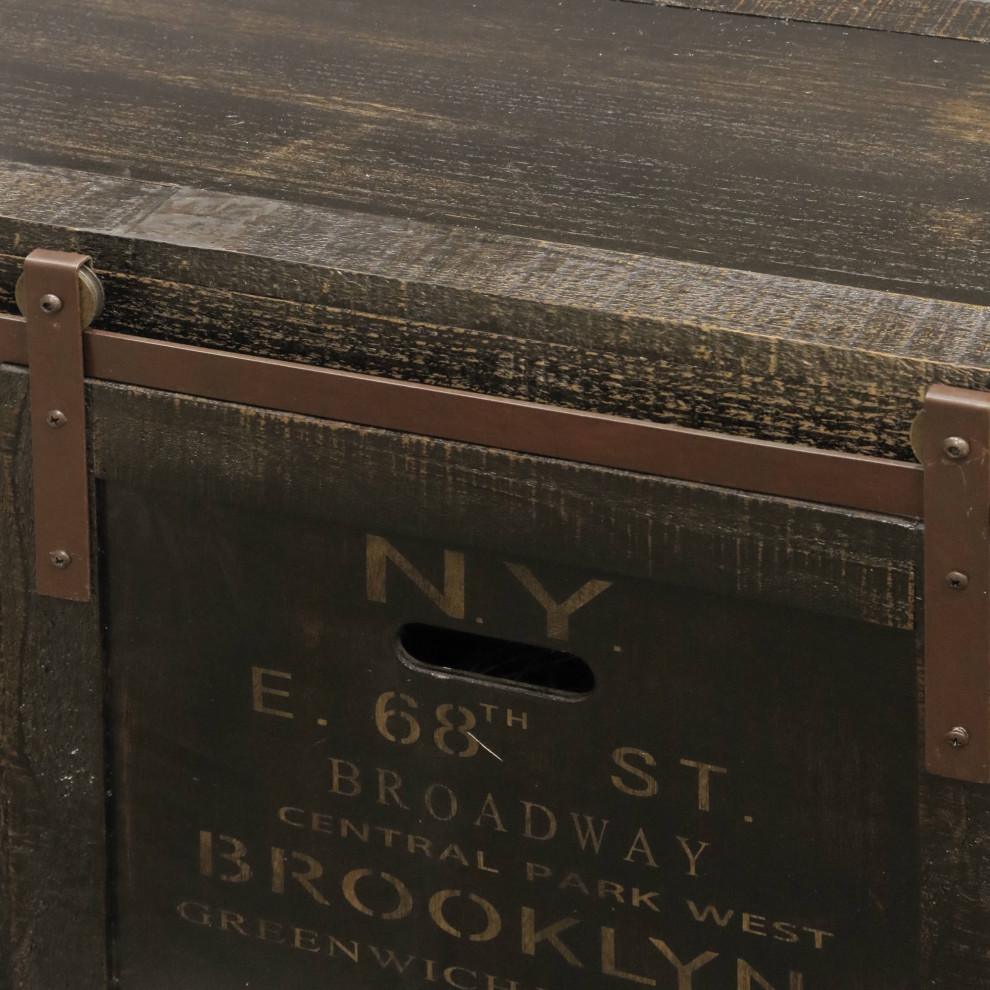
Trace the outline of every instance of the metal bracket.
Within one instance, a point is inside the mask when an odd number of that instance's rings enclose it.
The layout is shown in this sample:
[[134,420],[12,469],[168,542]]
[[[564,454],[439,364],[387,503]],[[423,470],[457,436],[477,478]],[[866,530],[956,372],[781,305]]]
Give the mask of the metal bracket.
[[926,767],[930,773],[965,781],[990,783],[990,393],[934,385],[927,393],[919,445],[924,471],[924,535],[925,711]]
[[91,260],[83,255],[36,250],[25,260],[23,281],[17,296],[26,320],[30,381],[36,565],[36,590],[43,595],[76,601],[87,601],[91,598],[90,521],[83,355],[83,269]]

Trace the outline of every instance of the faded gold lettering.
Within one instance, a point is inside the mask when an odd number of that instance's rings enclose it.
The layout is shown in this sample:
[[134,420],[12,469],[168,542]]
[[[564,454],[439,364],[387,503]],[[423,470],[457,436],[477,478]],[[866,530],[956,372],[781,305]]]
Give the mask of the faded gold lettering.
[[651,942],[675,969],[677,973],[678,985],[677,990],[692,990],[693,984],[693,976],[696,971],[718,957],[718,953],[708,950],[687,963],[683,963],[664,941],[651,937]]
[[[478,990],[477,975],[474,971],[458,966],[450,966],[445,969],[443,973],[443,977],[446,982],[457,990]],[[473,982],[467,983],[455,981],[454,976],[455,973],[460,973],[467,974],[469,978]]]
[[614,762],[619,769],[636,778],[640,783],[636,785],[630,784],[618,776],[613,775],[611,779],[614,787],[620,791],[631,796],[644,797],[655,796],[659,791],[659,785],[655,777],[642,768],[630,764],[629,757],[638,757],[646,766],[653,767],[657,765],[654,757],[646,751],[632,747],[623,747],[615,750],[612,755]]
[[463,619],[465,614],[465,559],[462,553],[444,550],[444,588],[442,592],[421,573],[385,539],[368,533],[366,544],[366,592],[368,600],[383,603],[387,603],[387,564],[390,560],[396,568],[439,609],[452,618]]
[[643,828],[639,828],[632,845],[628,853],[624,858],[625,862],[634,862],[634,855],[642,855],[647,865],[655,868],[657,865]]
[[802,930],[814,936],[815,948],[819,950],[823,949],[825,938],[830,938],[834,937],[834,934],[830,932],[808,927],[804,927]]
[[[390,874],[382,872],[377,874],[383,880],[394,888],[398,896],[397,907],[391,911],[377,915],[383,920],[396,920],[406,917],[413,910],[413,900],[412,895],[407,886],[400,880]],[[366,906],[359,898],[357,892],[357,882],[364,878],[376,875],[372,870],[364,869],[357,869],[346,874],[342,881],[342,890],[347,901],[356,910],[369,917],[375,917],[374,911]]]
[[[556,835],[558,826],[556,817],[550,809],[542,805],[527,801],[523,801],[524,811],[524,835],[528,838],[544,841],[551,839]],[[534,829],[533,811],[538,811],[543,820],[539,835]]]
[[[420,737],[421,729],[417,720],[410,712],[390,707],[391,703],[397,698],[403,702],[408,708],[414,709],[418,708],[418,702],[408,695],[391,692],[384,692],[377,700],[375,710],[375,724],[380,734],[388,741],[402,745],[414,744]],[[400,737],[393,734],[389,727],[389,721],[393,718],[397,718],[405,724],[405,733]]]
[[[436,715],[439,725],[434,735],[434,740],[438,749],[447,754],[465,758],[475,756],[479,749],[478,740],[470,733],[477,723],[476,715],[467,708],[450,704],[442,704],[436,710]],[[463,740],[462,748],[456,749],[447,742],[452,736],[461,736]],[[455,723],[451,718],[451,713],[456,711],[460,719]]]
[[596,820],[588,815],[580,816],[576,813],[570,812],[580,846],[583,851],[587,851],[589,842],[596,854],[600,854],[601,845],[610,820]]
[[394,771],[376,768],[378,777],[378,793],[377,804],[386,805],[390,802],[407,811],[408,807],[397,794],[403,783],[401,776]]
[[521,913],[522,921],[522,952],[535,957],[537,946],[544,942],[553,947],[563,959],[573,966],[583,968],[581,961],[559,937],[560,933],[579,924],[579,920],[574,918],[565,918],[538,930],[536,927],[535,912],[532,908],[524,906]]
[[642,985],[655,986],[657,981],[649,977],[619,970],[616,963],[615,929],[603,926],[601,930],[601,949],[602,973]]
[[195,902],[186,901],[179,904],[177,910],[182,919],[193,924],[208,927],[212,924],[210,908],[208,906]]
[[265,919],[259,919],[258,924],[258,938],[263,941],[273,941],[280,944],[284,943],[284,936],[283,925],[279,923]]
[[288,681],[292,679],[292,675],[287,672],[253,666],[251,669],[252,673],[252,688],[253,710],[256,712],[289,719],[295,718],[293,713],[283,709],[278,709],[266,706],[266,696],[285,698],[290,698],[290,692],[284,689],[267,686],[264,681],[265,678],[278,678]]
[[319,952],[319,933],[309,930],[296,927],[293,930],[293,938],[291,943],[294,948],[310,952]]
[[362,789],[360,782],[360,770],[356,765],[348,761],[336,758],[329,758],[332,767],[330,792],[349,797],[356,797],[361,793]]
[[[443,906],[449,899],[462,897],[461,890],[442,890],[433,895],[429,903],[429,910],[430,916],[438,927],[445,932],[459,939],[463,939],[465,934],[448,922],[443,913]],[[474,942],[483,942],[490,941],[497,937],[502,927],[502,920],[497,910],[486,900],[472,893],[467,893],[468,899],[482,908],[486,916],[487,922],[486,927],[480,932],[468,935],[468,940]]]
[[569,619],[572,614],[595,598],[612,585],[612,581],[590,580],[561,603],[554,600],[529,568],[524,565],[505,562],[505,565],[516,578],[546,612],[546,623],[547,635],[549,639],[567,640],[569,636]]
[[305,812],[301,809],[290,807],[284,807],[279,809],[278,814],[278,818],[284,823],[293,827],[300,828],[305,828],[304,822],[298,822],[290,820],[290,815],[294,818],[300,817],[305,818]]
[[[291,858],[305,865],[305,871],[293,871],[290,875],[316,902],[327,907],[329,903],[322,893],[313,885],[312,881],[320,878],[323,874],[323,867],[317,860],[303,853],[291,852]],[[272,892],[276,894],[284,894],[285,890],[286,870],[286,852],[279,847],[271,847],[272,887]]]
[[728,774],[727,768],[711,764],[682,759],[680,764],[698,770],[698,809],[706,812],[711,810],[711,773]]
[[[456,816],[458,809],[458,802],[455,794],[450,788],[438,783],[430,785],[426,790],[424,796],[424,803],[427,811],[435,820],[443,822],[450,821]],[[446,814],[441,814],[436,808],[434,802],[434,795],[438,792],[444,792],[446,796]]]
[[689,845],[689,841],[681,836],[677,836],[678,842],[689,860],[689,868],[686,875],[694,877],[697,876],[697,866],[698,860],[703,852],[709,847],[709,843],[699,840],[697,849],[693,853]]
[[489,792],[486,797],[479,815],[474,824],[480,827],[485,819],[490,819],[494,824],[495,829],[500,832],[507,832],[493,797]]
[[[764,990],[776,990],[764,977],[757,973],[744,959],[737,959],[737,990],[752,990],[754,983]],[[803,973],[791,971],[789,975],[789,990],[803,990]]]
[[[234,873],[220,874],[219,878],[222,882],[233,883],[245,883],[251,878],[251,868],[246,861],[247,849],[246,845],[239,840],[225,835],[219,835],[219,841],[227,843],[230,847],[230,851],[218,853],[220,859],[231,864],[235,869]],[[208,877],[214,876],[214,846],[212,833],[207,831],[200,831],[200,869],[201,875]]]
[[764,937],[768,935],[766,928],[767,919],[763,916],[747,913],[743,913],[742,918],[742,929],[744,932]]
[[220,919],[220,929],[225,932],[232,930],[245,937],[249,937],[243,926],[245,920],[243,916],[233,911],[227,910],[221,910]]

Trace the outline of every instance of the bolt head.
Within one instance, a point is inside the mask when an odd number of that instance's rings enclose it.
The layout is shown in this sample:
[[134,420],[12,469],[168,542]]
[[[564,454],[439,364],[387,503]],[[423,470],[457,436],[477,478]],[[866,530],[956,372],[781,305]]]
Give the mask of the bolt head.
[[945,438],[942,442],[942,450],[947,457],[954,460],[962,460],[969,456],[970,450],[970,445],[968,441],[963,438],[955,436],[951,436]]
[[46,419],[49,426],[54,429],[64,426],[68,421],[67,416],[59,410],[51,410],[47,415]]
[[63,301],[56,295],[50,293],[42,296],[40,302],[40,307],[46,314],[51,315],[57,314],[63,307]]
[[62,569],[68,567],[72,559],[70,554],[66,551],[62,550],[51,552],[50,557],[52,565],[57,568]]
[[946,576],[946,581],[949,587],[955,590],[964,590],[968,585],[968,575],[958,571],[951,571]]
[[956,726],[949,731],[946,735],[946,739],[953,748],[962,748],[968,745],[970,741],[970,735],[967,729],[960,726]]

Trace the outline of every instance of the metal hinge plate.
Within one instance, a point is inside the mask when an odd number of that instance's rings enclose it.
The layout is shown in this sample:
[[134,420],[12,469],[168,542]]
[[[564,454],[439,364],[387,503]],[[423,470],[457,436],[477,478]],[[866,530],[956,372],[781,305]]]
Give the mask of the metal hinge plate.
[[926,768],[932,773],[961,780],[990,783],[990,393],[934,385],[927,393],[918,453],[924,468],[924,600]]
[[89,601],[91,593],[89,489],[83,360],[84,308],[93,311],[91,295],[83,289],[96,277],[82,274],[91,259],[82,255],[36,250],[25,261],[23,278],[18,288],[18,301],[26,320],[30,381],[36,573],[36,588],[40,594],[76,601]]

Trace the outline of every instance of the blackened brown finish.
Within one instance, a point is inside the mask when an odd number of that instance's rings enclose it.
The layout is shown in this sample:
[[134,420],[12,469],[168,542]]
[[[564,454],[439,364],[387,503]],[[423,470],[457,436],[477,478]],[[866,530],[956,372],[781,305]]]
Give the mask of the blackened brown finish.
[[253,0],[249,3],[89,0],[66,7],[51,0],[4,0],[5,56],[0,71],[0,154],[10,159],[318,205],[344,205],[374,212],[771,273],[986,303],[988,112],[985,48],[972,43],[599,0],[507,0],[470,6],[455,0],[340,0],[330,5],[298,0]]
[[0,814],[0,986],[14,990],[61,988],[68,990],[106,990],[107,916],[104,795],[103,668],[96,602],[78,603],[34,595],[34,539],[31,521],[31,435],[26,373],[0,373],[0,412],[3,494],[0,500],[0,599],[4,605],[0,634]]
[[662,6],[681,7],[825,24],[840,25],[877,30],[983,42],[990,41],[990,10],[985,0],[874,0],[868,4],[856,0],[738,0],[697,0],[687,3],[682,0],[623,0],[627,2],[649,3]]
[[[986,48],[968,42],[593,0],[466,5],[450,0],[248,4],[6,0],[0,127],[0,302],[6,305],[24,255],[37,245],[92,253],[115,298],[106,329],[728,433],[909,460],[907,429],[929,383],[989,388]],[[329,664],[321,583],[265,582],[244,530],[286,564],[307,523],[333,515],[358,530],[392,519],[396,543],[417,559],[455,545],[501,560],[542,546],[561,579],[593,561],[599,575],[664,591],[663,616],[694,614],[702,621],[672,637],[683,687],[727,726],[738,726],[713,692],[728,683],[764,717],[735,749],[785,767],[803,766],[814,840],[783,876],[800,878],[810,849],[842,850],[833,877],[869,876],[869,891],[852,890],[860,930],[841,982],[889,979],[898,989],[984,990],[990,958],[990,798],[986,788],[924,775],[905,637],[919,626],[920,535],[915,524],[474,448],[109,386],[91,387],[94,463],[118,522],[156,554],[158,573],[187,574],[197,532],[212,539],[209,564],[190,578],[204,593],[183,602],[181,581],[151,605],[164,649],[182,629],[168,619],[188,607],[202,631],[215,632],[224,617],[197,611],[219,585],[224,602],[252,601],[245,629],[271,622],[239,657],[179,669],[216,680],[216,697],[234,713],[224,677],[260,642],[266,663],[302,656],[300,673]],[[32,601],[24,373],[4,371],[3,638],[0,806],[4,907],[0,986],[104,990],[98,645],[90,607]],[[216,744],[218,719],[199,690],[173,720],[142,710],[177,697],[168,664],[145,663],[137,615],[114,646],[125,662],[110,712],[137,735],[113,734],[117,765],[156,770],[156,760],[187,789]],[[138,833],[114,832],[115,854],[134,849],[137,875],[160,885],[137,905],[151,928],[146,951],[131,927],[122,961],[139,985],[141,952],[153,959],[168,884],[186,874],[162,872],[147,844],[174,818],[149,818],[148,784],[123,777],[119,792],[141,801]],[[647,697],[700,741],[685,701],[657,689],[668,670],[654,663]],[[318,524],[299,572],[332,576],[335,554]],[[719,642],[728,673],[694,680],[682,660]],[[239,788],[228,779],[204,800],[225,799],[207,828],[232,822]],[[272,746],[261,762],[276,787],[295,779],[270,761],[298,749]],[[219,933],[188,929],[216,969]],[[140,566],[107,534],[117,576]],[[719,614],[744,647],[742,671],[721,636]],[[935,13],[912,29],[967,34],[962,20],[939,26]],[[921,874],[920,940],[905,938]],[[245,491],[255,492],[262,525],[243,526]],[[423,609],[423,597],[399,580],[388,592]],[[862,11],[883,19],[905,8],[890,0]],[[591,653],[596,670],[616,671],[623,660]],[[788,883],[768,873],[760,886],[780,898]],[[781,714],[761,708],[766,697],[795,703]],[[166,851],[195,872],[187,844]],[[802,694],[805,645],[817,659]],[[774,674],[777,643],[794,663]],[[773,636],[790,618],[805,636]],[[156,597],[136,580],[131,602]],[[846,763],[835,730],[854,741]],[[173,733],[192,723],[193,744]]]
[[[737,954],[774,980],[798,968],[822,987],[839,972],[850,987],[908,987],[917,966],[914,808],[916,733],[911,634],[885,608],[911,600],[920,534],[915,524],[437,441],[101,384],[90,388],[95,466],[106,493],[106,584],[119,797],[116,804],[120,975],[154,989],[179,973],[207,974],[223,990],[242,976],[290,989],[318,978],[345,987],[395,987],[395,973],[377,968],[367,942],[408,955],[464,962],[535,985],[601,986],[600,924],[614,929],[622,961],[664,984],[671,967],[644,936],[663,938],[683,957],[718,949],[710,981],[734,987]],[[410,673],[395,656],[394,634],[404,621],[421,620],[545,643],[547,623],[503,564],[523,560],[559,594],[594,576],[614,581],[592,621],[572,620],[572,647],[595,665],[599,693],[582,706]],[[423,723],[440,702],[505,704],[531,719],[526,739],[489,725],[477,735],[504,758],[481,765],[436,751],[432,730],[411,748],[389,744],[374,727],[375,696],[391,688],[418,697]],[[754,901],[836,934],[835,952],[804,947],[773,950],[749,936],[692,921],[688,899],[703,909],[716,894],[708,867],[694,880],[662,849],[690,826],[718,852],[719,911]],[[444,547],[466,554],[468,599],[463,619],[448,618],[392,570],[386,607],[365,599],[365,535],[381,529],[440,588]],[[368,760],[403,777],[407,804],[434,780],[450,784],[463,805],[456,824],[414,823],[407,809],[377,807],[373,789],[354,801],[327,790],[327,759]],[[653,902],[670,910],[615,905],[525,879],[523,854],[564,874],[568,869],[654,890],[655,868],[624,857],[637,829],[619,832],[631,820],[644,827],[667,880]],[[361,942],[362,964],[297,954],[290,947],[235,940],[197,924],[203,912],[189,902],[234,910],[249,931],[259,916]],[[444,887],[470,890],[498,907],[505,924],[499,940],[460,949],[427,920],[425,902]],[[409,884],[423,910],[394,924],[365,919],[339,892],[343,875],[373,865]],[[657,752],[672,796],[657,804],[615,791],[610,748],[625,743]],[[288,826],[275,816],[280,806],[400,829],[392,850]],[[316,858],[326,871],[316,888],[332,902],[329,911],[290,883],[286,898],[270,892],[270,845]],[[565,939],[586,965],[579,972],[543,944],[534,960],[519,948],[519,905],[533,906],[539,920],[576,919]],[[714,758],[734,748],[748,754],[728,792],[713,790],[714,815],[700,810],[693,772],[668,756]],[[251,711],[250,666],[292,672],[294,721]],[[245,841],[256,878],[245,885],[221,883],[230,870],[218,857],[213,878],[201,872],[199,830],[213,833],[216,854],[229,851],[220,834]],[[612,820],[601,857],[567,849],[571,809]],[[523,799],[559,813],[561,839],[538,845],[522,837]],[[444,839],[485,854],[498,875],[437,860]],[[492,792],[509,834],[473,825],[486,789]],[[438,843],[432,863],[406,852],[406,831]],[[703,655],[733,658],[721,676],[708,669]],[[797,883],[812,847],[820,870]],[[560,765],[561,742],[587,759]],[[357,892],[378,908],[374,888],[362,880]],[[328,708],[294,709],[304,696]],[[769,889],[763,869],[782,879]]]
[[[1,168],[11,220],[0,220],[0,299],[16,279],[24,254],[35,243],[93,254],[112,299],[100,323],[104,329],[563,406],[797,444],[912,460],[907,429],[930,383],[990,390],[990,311],[981,307],[707,267],[630,254],[454,230],[428,224],[46,169]],[[93,231],[66,230],[60,218],[68,214]]]

